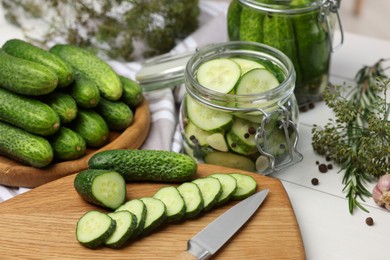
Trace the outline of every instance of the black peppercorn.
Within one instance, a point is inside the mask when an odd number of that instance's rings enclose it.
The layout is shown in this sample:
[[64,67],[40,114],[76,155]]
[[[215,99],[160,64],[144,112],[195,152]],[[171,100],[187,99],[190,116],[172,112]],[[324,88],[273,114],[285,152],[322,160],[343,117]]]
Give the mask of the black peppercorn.
[[319,180],[317,178],[313,178],[311,181],[312,185],[316,185],[315,186],[319,184]]
[[368,226],[372,226],[374,223],[373,218],[371,217],[367,217],[366,219],[366,223]]
[[318,168],[321,173],[326,173],[328,170],[327,165],[323,164],[320,164]]

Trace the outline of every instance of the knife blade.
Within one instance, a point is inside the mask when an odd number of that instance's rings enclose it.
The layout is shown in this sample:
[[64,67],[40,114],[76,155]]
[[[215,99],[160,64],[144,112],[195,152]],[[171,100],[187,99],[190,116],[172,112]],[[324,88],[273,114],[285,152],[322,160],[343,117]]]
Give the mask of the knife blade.
[[183,252],[177,259],[206,259],[215,253],[238,231],[257,210],[267,196],[269,189],[260,191],[240,202],[228,210],[208,225],[201,231],[188,241],[187,247],[187,251]]

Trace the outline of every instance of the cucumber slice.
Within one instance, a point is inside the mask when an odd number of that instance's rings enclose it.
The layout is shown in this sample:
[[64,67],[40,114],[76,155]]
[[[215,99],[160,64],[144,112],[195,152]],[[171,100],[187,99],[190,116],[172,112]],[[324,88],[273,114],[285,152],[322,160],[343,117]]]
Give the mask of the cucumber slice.
[[241,70],[241,75],[243,75],[247,72],[253,69],[258,68],[265,68],[264,65],[261,64],[255,61],[247,59],[239,58],[232,58],[232,60],[238,64],[240,66]]
[[129,239],[134,233],[136,230],[137,223],[137,219],[135,215],[130,212],[126,210],[122,211],[118,211],[109,213],[108,214],[112,219],[116,221],[116,227],[114,233],[105,241],[105,245],[112,248],[119,248],[123,246]]
[[91,248],[95,248],[105,243],[106,239],[114,233],[116,225],[116,221],[106,214],[95,210],[91,210],[84,214],[78,221],[76,227],[76,237],[79,242],[85,246]]
[[206,140],[207,144],[211,146],[213,148],[220,151],[227,152],[228,150],[228,146],[225,140],[225,138],[223,134],[219,133],[214,133],[206,138]]
[[127,202],[116,209],[115,212],[127,210],[128,211],[135,215],[137,222],[136,229],[131,237],[132,239],[141,233],[144,227],[146,218],[147,210],[145,205],[142,201],[142,200],[137,199],[133,199],[129,201],[127,201]]
[[142,235],[147,235],[150,233],[164,222],[167,217],[166,212],[166,207],[164,203],[160,200],[152,197],[144,197],[140,199],[145,205],[147,210],[147,212],[144,227],[143,232],[142,230]]
[[197,216],[203,209],[203,200],[200,189],[199,188],[195,183],[189,182],[185,182],[178,186],[177,188],[184,200],[186,205],[186,210],[185,217],[187,218],[191,218]]
[[218,179],[221,183],[222,187],[222,193],[217,202],[217,206],[227,202],[232,196],[236,190],[237,188],[237,182],[235,178],[228,174],[216,173],[211,175],[208,177],[213,177]]
[[108,170],[88,169],[78,173],[75,178],[74,182],[74,186],[79,195],[85,200],[96,205],[101,206],[112,209],[115,209],[124,203],[126,198],[126,183],[122,175],[115,171]]
[[243,174],[239,173],[231,173],[230,175],[236,179],[237,181],[237,188],[235,192],[233,193],[232,198],[233,199],[237,200],[241,200],[246,198],[255,193],[257,186],[257,184],[254,178],[248,175]]
[[248,171],[255,171],[255,163],[248,158],[244,156],[232,153],[226,152],[211,152],[205,156],[205,163],[209,164],[220,165],[232,168],[240,169]]
[[177,221],[181,219],[185,216],[186,209],[184,200],[179,192],[176,187],[170,186],[165,186],[167,187],[163,187],[156,192],[153,197],[158,199],[162,201],[164,203],[166,207],[166,214],[167,216],[166,221],[171,222]]
[[219,198],[219,197],[222,193],[222,186],[219,180],[215,178],[209,177],[202,177],[204,178],[199,178],[192,181],[194,183],[199,186],[203,200],[204,211],[209,211],[217,202]]
[[187,95],[185,100],[189,119],[198,127],[206,131],[214,132],[222,132],[230,127],[231,123],[232,123],[233,117],[231,113],[224,112],[209,108],[205,106],[200,104],[189,96]]
[[196,145],[198,145],[203,146],[208,144],[207,139],[207,137],[211,135],[212,133],[206,131],[196,126],[192,121],[188,121],[187,125],[185,128],[185,136],[187,140],[187,141],[191,146]]
[[207,61],[200,65],[197,71],[196,77],[198,82],[203,86],[211,90],[222,93],[228,93],[233,90],[241,75],[241,71],[240,67],[237,63],[230,59],[222,58]]
[[259,94],[271,90],[279,85],[279,81],[271,72],[266,69],[262,68],[257,68],[251,70],[242,76],[240,80],[235,89],[235,93],[241,95],[246,95]]
[[257,150],[255,137],[256,131],[259,125],[250,121],[239,118],[235,118],[231,128],[227,134],[227,139],[230,149],[238,153],[246,155],[255,153]]

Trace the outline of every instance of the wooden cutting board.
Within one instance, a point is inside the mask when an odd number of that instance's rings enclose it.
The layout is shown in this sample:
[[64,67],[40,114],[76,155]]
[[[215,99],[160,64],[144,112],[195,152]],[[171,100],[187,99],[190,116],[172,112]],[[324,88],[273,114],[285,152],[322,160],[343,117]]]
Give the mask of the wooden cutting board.
[[[93,250],[85,247],[78,243],[75,236],[75,229],[78,219],[89,210],[99,208],[87,203],[80,198],[73,187],[74,174],[46,184],[4,202],[0,204],[0,259],[7,259],[111,259],[171,259],[186,249],[187,241],[225,211],[237,202],[233,201],[200,216],[195,219],[188,220],[178,223],[164,225],[149,235],[131,243],[124,248],[120,249],[101,248]],[[305,259],[304,249],[298,225],[286,191],[279,180],[261,175],[223,167],[203,164],[198,167],[197,177],[202,177],[217,172],[227,173],[234,172],[241,172],[253,176],[257,181],[259,190],[269,187],[270,191],[265,201],[259,209],[245,225],[214,256],[214,259],[292,259],[296,260]],[[146,183],[132,183],[127,185],[127,191],[128,199],[151,196],[164,184]]]
[[20,187],[35,187],[77,172],[87,168],[87,162],[94,153],[105,150],[116,149],[125,149],[129,148],[136,149],[140,147],[148,136],[150,125],[150,113],[147,101],[145,99],[137,108],[134,115],[133,123],[126,129],[122,132],[115,132],[111,131],[108,144],[99,149],[87,149],[86,155],[80,159],[52,164],[44,168],[36,168],[27,166],[3,156],[0,156],[0,184],[4,185]]

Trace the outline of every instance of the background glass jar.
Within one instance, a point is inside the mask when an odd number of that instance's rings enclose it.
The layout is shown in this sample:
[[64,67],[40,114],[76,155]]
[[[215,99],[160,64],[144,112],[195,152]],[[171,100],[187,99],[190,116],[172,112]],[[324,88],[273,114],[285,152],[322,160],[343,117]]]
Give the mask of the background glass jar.
[[[331,56],[331,52],[337,49],[332,47],[334,26],[336,16],[338,20],[342,37],[342,30],[338,12],[340,0],[232,0],[228,12],[228,35],[230,40],[238,40],[260,42],[278,49],[287,55],[293,63],[296,73],[296,80],[295,95],[298,101],[299,106],[303,107],[313,102],[320,100],[322,92],[329,82],[329,69]],[[344,38],[341,37],[341,44]],[[342,46],[339,43],[337,47]]]
[[[298,106],[294,95],[295,73],[292,63],[286,55],[272,47],[253,42],[233,41],[225,43],[211,45],[198,50],[188,61],[185,72],[185,81],[186,93],[180,109],[180,127],[184,142],[184,151],[201,163],[215,164],[267,174],[288,166],[301,160],[302,156],[296,149],[298,138],[297,126],[298,122]],[[225,94],[211,90],[199,84],[196,78],[197,70],[203,63],[218,58],[240,58],[265,62],[282,73],[284,80],[277,87],[262,93],[239,95],[232,93]]]

